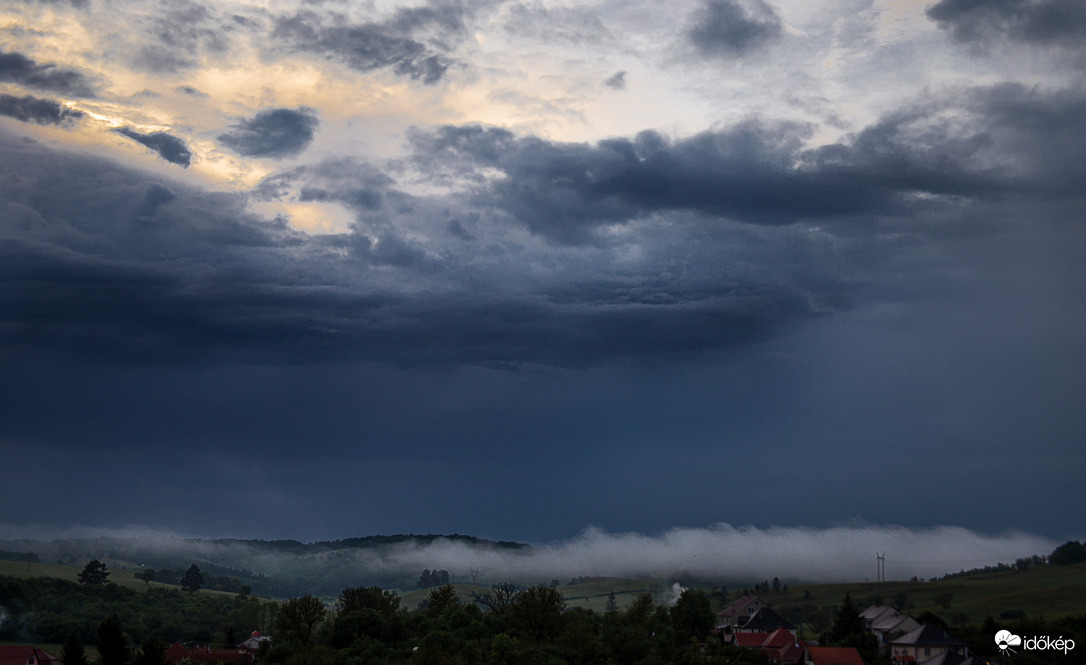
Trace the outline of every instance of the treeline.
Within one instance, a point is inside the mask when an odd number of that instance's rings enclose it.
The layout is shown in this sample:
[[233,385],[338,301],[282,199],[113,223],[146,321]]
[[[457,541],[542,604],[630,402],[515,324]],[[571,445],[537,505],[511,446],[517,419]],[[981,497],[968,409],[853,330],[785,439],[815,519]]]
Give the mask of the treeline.
[[1078,541],[1070,541],[1056,548],[1049,556],[1035,555],[1017,559],[1013,564],[1001,563],[947,574],[938,579],[947,579],[979,575],[1016,570],[1020,571],[1035,567],[1049,565],[1069,565],[1086,561],[1086,546]]
[[343,589],[332,610],[310,595],[291,599],[280,606],[271,647],[263,657],[272,665],[304,665],[311,662],[332,665],[395,665],[408,663],[425,665],[546,664],[592,665],[610,663],[697,665],[763,664],[764,653],[725,645],[710,634],[716,619],[709,597],[700,590],[684,590],[672,607],[655,603],[650,594],[640,594],[628,609],[600,613],[582,608],[567,609],[562,593],[555,587],[541,585],[523,588],[503,583],[473,601],[460,598],[452,584],[434,587],[420,609],[408,612],[395,594],[376,587]]
[[7,561],[16,561],[36,563],[40,563],[40,558],[38,554],[31,552],[20,552],[0,550],[0,560]]
[[182,593],[180,589],[150,588],[142,592],[112,584],[85,586],[56,578],[43,577],[24,579],[0,576],[0,606],[6,607],[7,617],[0,627],[0,641],[16,641],[38,643],[64,643],[74,631],[84,643],[93,645],[97,628],[106,617],[115,615],[136,644],[151,636],[168,643],[179,640],[219,643],[233,635],[245,636],[255,629],[270,630],[274,625],[276,603],[249,597]]

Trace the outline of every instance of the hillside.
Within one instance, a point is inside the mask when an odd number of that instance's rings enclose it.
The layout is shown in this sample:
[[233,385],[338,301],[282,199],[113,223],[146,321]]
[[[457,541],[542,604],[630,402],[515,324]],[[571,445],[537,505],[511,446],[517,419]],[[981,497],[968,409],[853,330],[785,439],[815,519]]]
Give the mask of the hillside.
[[[761,598],[786,615],[820,623],[839,605],[847,592],[861,608],[874,603],[891,604],[914,616],[929,611],[941,617],[950,624],[979,623],[989,616],[997,620],[1023,617],[1048,619],[1086,614],[1086,562],[1067,565],[1042,565],[1023,570],[1011,570],[930,581],[891,581],[879,583],[816,584],[790,586],[787,592],[759,594]],[[945,608],[935,599],[943,594],[951,594]],[[738,592],[731,589],[731,598],[737,597]]]

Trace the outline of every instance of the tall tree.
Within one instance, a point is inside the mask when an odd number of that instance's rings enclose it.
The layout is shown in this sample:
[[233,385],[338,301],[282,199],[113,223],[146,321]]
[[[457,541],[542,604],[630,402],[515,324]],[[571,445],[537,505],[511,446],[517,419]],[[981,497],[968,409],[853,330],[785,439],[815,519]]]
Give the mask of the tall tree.
[[192,594],[199,590],[202,586],[204,582],[204,576],[196,564],[192,564],[184,575],[181,581],[182,590]]
[[392,591],[385,591],[375,585],[370,587],[353,587],[343,589],[337,602],[337,611],[342,614],[359,611],[366,609],[373,609],[388,618],[399,610],[401,601],[400,597]]
[[143,643],[140,651],[135,658],[134,665],[166,665],[167,661],[165,655],[167,646],[157,638],[152,636],[147,638]]
[[97,629],[96,646],[99,652],[99,660],[102,665],[124,665],[128,655],[127,642],[120,623],[115,615],[110,615],[107,619],[100,623]]
[[520,590],[516,583],[504,582],[491,587],[492,593],[486,594],[479,598],[479,602],[486,607],[491,614],[498,615],[504,615],[510,608]]
[[295,641],[307,646],[310,644],[317,626],[325,616],[326,610],[322,602],[311,595],[307,594],[300,597],[290,599],[279,607],[276,619],[276,630],[285,641]]
[[445,584],[431,589],[428,599],[428,605],[427,614],[432,617],[437,617],[444,613],[445,611],[459,606],[459,599],[454,586],[450,584]]
[[63,647],[61,654],[61,659],[64,665],[89,665],[86,656],[83,644],[76,630],[73,630]]
[[145,585],[149,585],[149,582],[154,580],[156,576],[156,571],[152,568],[147,568],[137,573],[136,573],[135,577],[145,582]]
[[565,604],[563,595],[555,588],[538,585],[529,587],[517,595],[512,607],[512,615],[518,625],[532,635],[538,646],[543,638],[552,639],[560,626]]
[[712,609],[711,601],[705,593],[697,589],[684,589],[680,595],[671,611],[672,624],[676,632],[677,641],[685,643],[691,638],[700,640],[706,636],[714,626],[716,616]]
[[106,583],[110,574],[105,563],[97,559],[91,559],[84,567],[77,577],[79,583],[83,585],[101,585]]

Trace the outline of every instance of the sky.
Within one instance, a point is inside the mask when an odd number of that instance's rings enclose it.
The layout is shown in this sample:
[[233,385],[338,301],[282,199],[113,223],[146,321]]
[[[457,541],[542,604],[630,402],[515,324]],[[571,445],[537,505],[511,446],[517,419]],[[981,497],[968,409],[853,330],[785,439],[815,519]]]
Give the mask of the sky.
[[1033,546],[1086,536],[1086,173],[1086,6],[1077,0],[800,0],[388,2],[39,0],[0,3],[0,457],[0,532],[63,534],[79,528],[148,528],[195,536],[319,540],[393,533],[455,533],[536,543],[667,537],[676,532],[832,533],[859,525],[926,538],[943,527],[981,539],[1012,533]]

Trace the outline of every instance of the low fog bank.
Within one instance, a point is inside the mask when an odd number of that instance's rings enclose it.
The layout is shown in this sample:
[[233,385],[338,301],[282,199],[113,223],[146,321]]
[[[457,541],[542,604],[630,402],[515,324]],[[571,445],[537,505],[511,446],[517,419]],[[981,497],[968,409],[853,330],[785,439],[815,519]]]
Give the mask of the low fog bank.
[[736,527],[723,523],[706,528],[674,528],[660,534],[614,533],[591,527],[572,539],[517,550],[444,538],[425,543],[410,541],[359,548],[330,548],[328,543],[307,545],[291,541],[211,540],[187,537],[143,527],[104,529],[84,527],[55,528],[3,525],[0,549],[39,552],[46,563],[58,557],[107,556],[160,566],[167,560],[198,560],[274,576],[302,577],[321,587],[329,588],[415,578],[423,569],[447,569],[455,581],[467,582],[473,570],[479,583],[510,581],[530,583],[584,576],[679,579],[744,583],[779,577],[789,583],[875,580],[877,552],[885,555],[887,579],[928,578],[1039,554],[1048,555],[1060,542],[1020,531],[987,536],[955,525],[923,528],[869,525],[822,528],[798,527]]
[[657,535],[610,533],[591,527],[569,541],[537,546],[526,552],[506,553],[491,550],[481,551],[452,542],[437,542],[424,548],[406,548],[384,562],[409,567],[447,569],[461,580],[472,567],[485,579],[566,579],[571,576],[601,576],[738,581],[759,581],[776,576],[792,583],[875,580],[877,552],[885,555],[886,579],[926,578],[1002,562],[1013,563],[1017,558],[1050,553],[1059,543],[1040,536],[1015,532],[991,536],[952,526],[917,529],[897,526],[848,526],[828,528],[772,527],[765,529],[718,524],[708,528],[675,528]]

